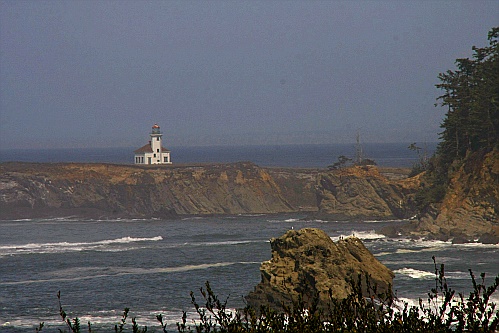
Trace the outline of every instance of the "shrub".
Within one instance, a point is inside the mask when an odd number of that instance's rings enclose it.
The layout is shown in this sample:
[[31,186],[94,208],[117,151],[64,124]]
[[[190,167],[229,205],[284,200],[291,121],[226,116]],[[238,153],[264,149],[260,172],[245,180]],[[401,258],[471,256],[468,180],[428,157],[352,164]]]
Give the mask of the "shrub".
[[[433,256],[435,271],[435,287],[430,290],[426,303],[420,298],[418,306],[410,306],[405,302],[401,307],[392,294],[378,294],[376,286],[369,285],[369,277],[365,275],[370,297],[363,296],[361,276],[351,282],[353,291],[346,299],[335,299],[330,291],[330,301],[327,308],[318,308],[318,295],[308,300],[299,299],[290,307],[284,306],[284,311],[280,312],[265,306],[255,309],[248,306],[243,309],[232,311],[227,308],[227,298],[224,302],[218,298],[208,282],[200,290],[203,301],[203,307],[196,299],[195,294],[191,291],[191,301],[197,313],[198,319],[188,323],[187,312],[183,313],[181,321],[177,323],[177,332],[182,333],[296,333],[320,333],[324,332],[359,333],[442,332],[496,332],[499,328],[499,311],[494,303],[490,302],[490,298],[499,286],[499,274],[489,288],[485,284],[485,274],[481,274],[478,281],[470,269],[470,275],[473,288],[467,299],[463,294],[455,295],[455,291],[448,286],[443,263],[439,268]],[[127,326],[129,309],[125,309],[122,318],[114,328],[114,332],[131,331],[135,333],[147,332],[147,327],[140,328],[133,317],[132,324]],[[58,330],[59,332],[83,333],[78,317],[72,319],[68,318],[62,306],[59,292],[60,315],[69,331]],[[162,315],[156,316],[163,333],[168,333]],[[36,333],[43,330],[43,322],[36,329]],[[88,323],[88,333],[92,332],[91,323]]]

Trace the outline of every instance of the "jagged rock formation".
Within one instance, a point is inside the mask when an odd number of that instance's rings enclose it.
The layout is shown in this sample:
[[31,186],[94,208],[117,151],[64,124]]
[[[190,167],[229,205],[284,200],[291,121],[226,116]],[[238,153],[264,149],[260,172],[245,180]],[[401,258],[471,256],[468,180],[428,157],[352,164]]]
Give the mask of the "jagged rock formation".
[[316,191],[316,181],[322,170],[314,169],[282,168],[267,168],[266,170],[272,177],[281,190],[288,203],[298,211],[314,212],[318,210]]
[[272,259],[261,264],[261,281],[246,298],[248,304],[257,309],[262,305],[268,305],[277,309],[282,309],[282,304],[290,306],[301,296],[305,302],[318,294],[320,301],[319,306],[325,306],[329,299],[329,290],[331,290],[333,298],[346,298],[352,291],[349,281],[357,279],[359,274],[370,274],[371,285],[377,285],[378,292],[391,292],[391,286],[394,275],[387,267],[382,264],[369,252],[358,238],[349,237],[334,243],[328,235],[322,230],[313,228],[307,228],[298,231],[292,230],[280,237],[271,239]]
[[482,151],[469,156],[458,170],[454,172],[442,203],[427,211],[421,218],[398,230],[385,229],[385,233],[389,235],[394,232],[420,237],[435,238],[443,240],[451,239],[456,242],[465,242],[477,240],[486,243],[499,243],[499,151],[486,152]]
[[317,191],[319,212],[317,216],[340,220],[365,219],[386,219],[405,218],[414,215],[414,207],[410,206],[411,198],[418,185],[418,179],[414,178],[395,181],[391,181],[381,174],[375,166],[357,166],[348,168],[333,170],[329,172],[320,174],[317,181]]

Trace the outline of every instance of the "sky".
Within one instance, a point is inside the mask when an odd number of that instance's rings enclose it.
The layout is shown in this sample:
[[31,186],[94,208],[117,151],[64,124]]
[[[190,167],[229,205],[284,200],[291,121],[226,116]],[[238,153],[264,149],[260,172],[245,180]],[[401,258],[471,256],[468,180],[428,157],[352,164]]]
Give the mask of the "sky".
[[454,59],[472,56],[472,46],[487,46],[487,32],[499,23],[499,1],[395,1],[172,1],[113,1],[109,0],[65,1],[38,0],[32,1],[0,0],[0,149],[124,147],[139,147],[148,142],[152,124],[161,125],[165,146],[319,144],[352,143],[359,132],[362,142],[436,142],[445,110],[433,105],[440,92],[435,88],[438,73],[454,68]]

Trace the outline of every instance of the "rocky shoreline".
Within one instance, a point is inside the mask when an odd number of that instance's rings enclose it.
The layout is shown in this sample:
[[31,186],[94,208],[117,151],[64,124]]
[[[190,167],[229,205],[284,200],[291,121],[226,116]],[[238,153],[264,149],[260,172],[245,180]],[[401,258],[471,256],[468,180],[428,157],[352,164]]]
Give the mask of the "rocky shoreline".
[[487,152],[481,152],[469,156],[453,174],[442,202],[438,204],[432,204],[422,215],[399,228],[387,227],[381,231],[386,235],[391,236],[404,235],[417,238],[434,239],[459,243],[477,242],[495,244],[499,244],[499,152],[495,150]]

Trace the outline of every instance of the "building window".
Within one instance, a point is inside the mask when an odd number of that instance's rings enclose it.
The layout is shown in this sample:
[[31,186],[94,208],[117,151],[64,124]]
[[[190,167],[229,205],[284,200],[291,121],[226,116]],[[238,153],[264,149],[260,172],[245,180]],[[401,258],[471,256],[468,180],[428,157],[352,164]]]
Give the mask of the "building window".
[[156,154],[154,154],[154,157],[156,157]]
[[164,162],[167,163],[168,163],[168,158],[166,155],[164,158]]
[[159,137],[157,137],[157,141],[159,141]]
[[158,154],[159,153],[159,149],[157,149]]

